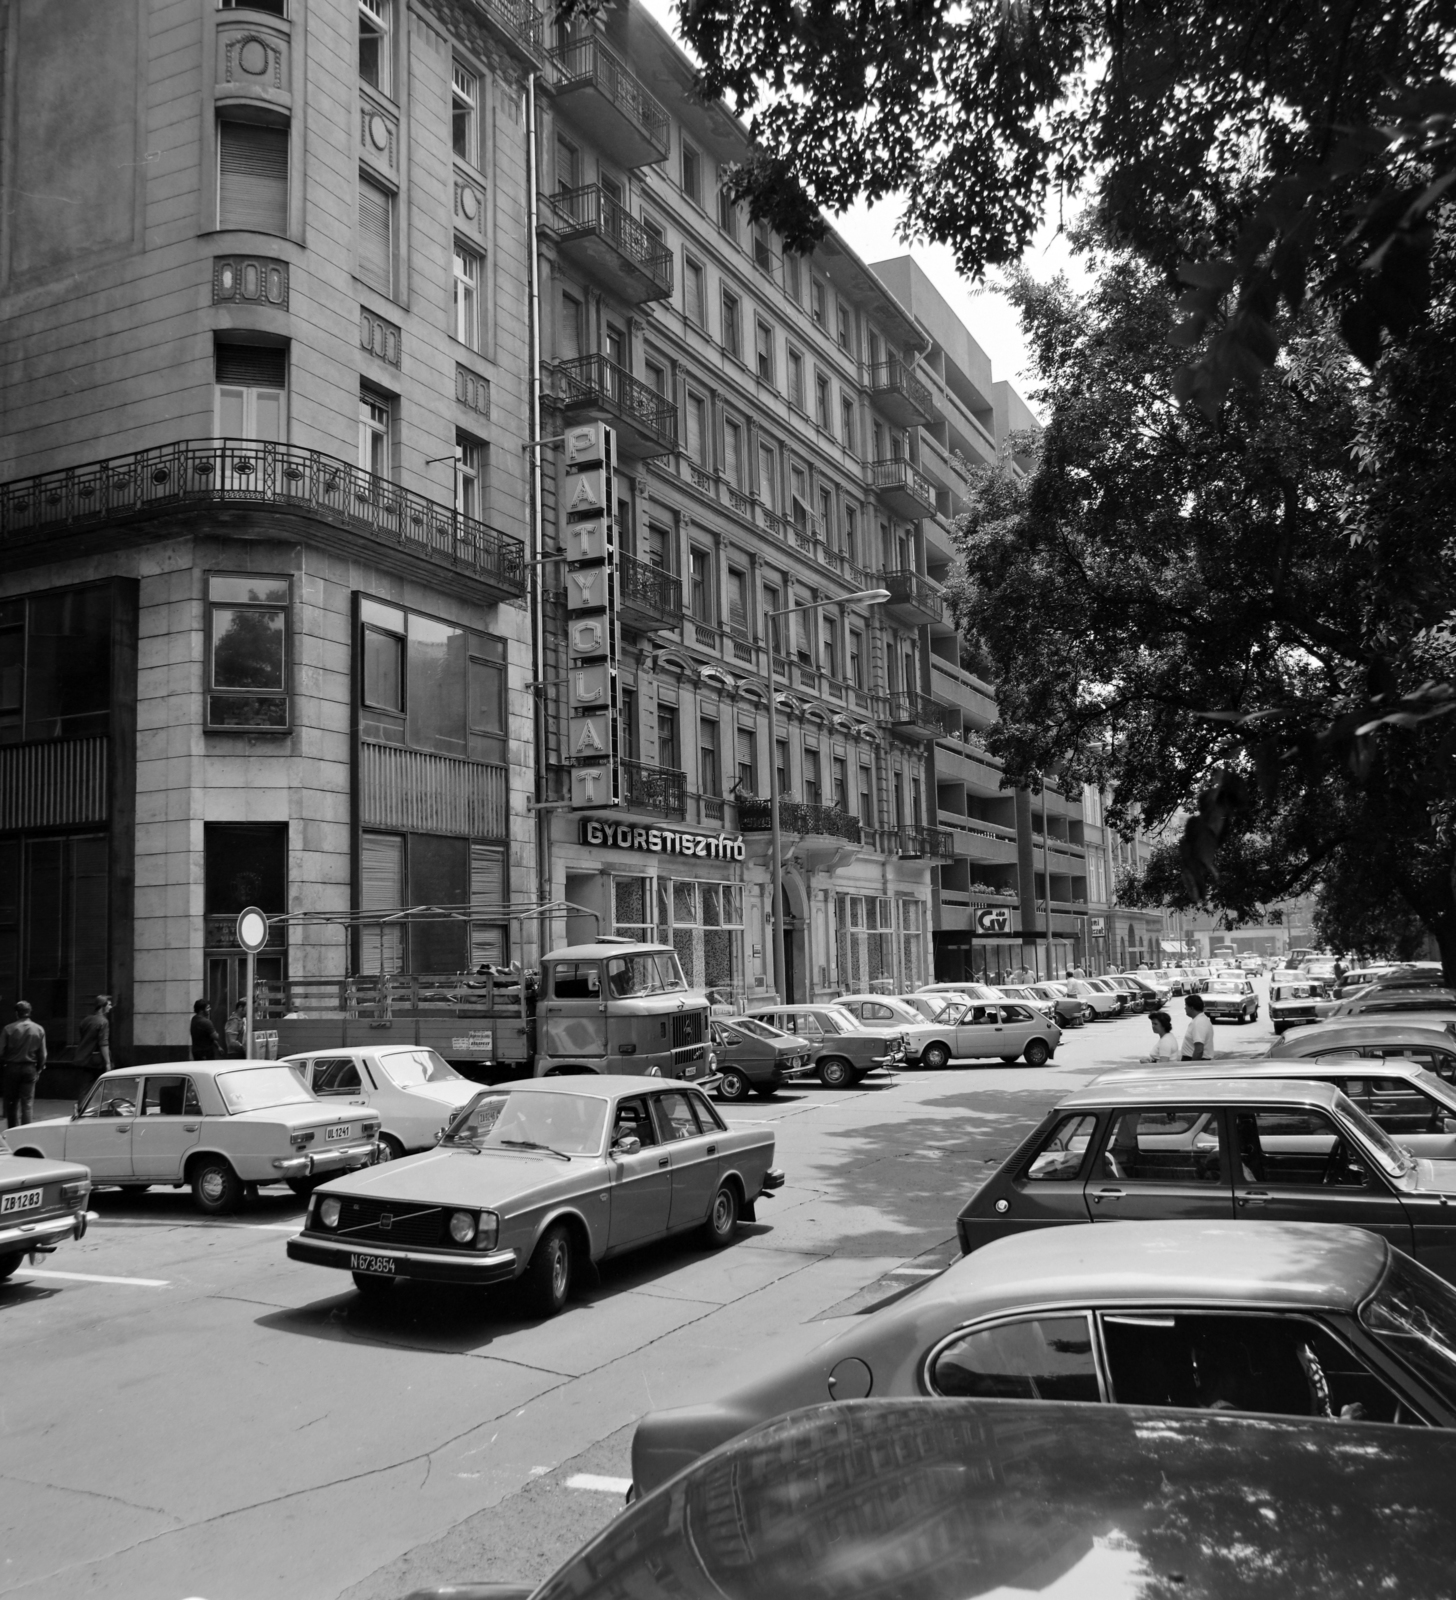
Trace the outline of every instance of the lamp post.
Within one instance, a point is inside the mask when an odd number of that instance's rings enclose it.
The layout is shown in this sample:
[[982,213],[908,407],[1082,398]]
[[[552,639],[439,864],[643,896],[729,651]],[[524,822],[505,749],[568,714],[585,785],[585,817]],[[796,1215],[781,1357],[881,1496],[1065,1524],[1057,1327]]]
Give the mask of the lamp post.
[[855,592],[842,597],[819,600],[806,605],[789,607],[765,613],[765,632],[769,658],[767,676],[770,810],[771,816],[771,900],[773,923],[773,974],[775,990],[783,1003],[790,1003],[785,983],[786,971],[783,907],[783,876],[782,839],[779,814],[780,796],[778,780],[776,698],[773,667],[774,644],[772,624],[780,618],[799,612],[813,612],[828,606],[854,603],[879,604],[891,598],[888,589],[878,588]]

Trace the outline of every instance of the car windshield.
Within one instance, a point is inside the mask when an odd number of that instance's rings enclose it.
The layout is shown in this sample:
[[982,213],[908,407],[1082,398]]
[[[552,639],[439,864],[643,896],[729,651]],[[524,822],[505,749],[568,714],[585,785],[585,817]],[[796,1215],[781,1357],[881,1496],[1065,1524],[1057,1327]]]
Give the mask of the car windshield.
[[441,1140],[442,1145],[480,1149],[484,1148],[541,1147],[567,1156],[600,1154],[608,1104],[605,1098],[580,1094],[516,1090],[484,1092],[460,1112],[448,1126]]
[[732,1020],[731,1025],[733,1030],[757,1039],[775,1043],[791,1040],[792,1036],[783,1031],[756,1019],[739,1018]]
[[1450,1405],[1456,1405],[1456,1290],[1400,1252],[1391,1251],[1389,1266],[1379,1287],[1358,1311],[1361,1322]]
[[1207,994],[1237,996],[1243,994],[1243,987],[1241,982],[1222,980],[1216,980],[1210,983]]
[[441,1057],[432,1050],[420,1049],[407,1051],[393,1051],[378,1057],[378,1064],[391,1081],[400,1088],[416,1087],[431,1083],[467,1081]]
[[648,995],[685,989],[686,985],[675,953],[660,952],[610,958],[606,965],[608,994],[614,998]]
[[315,1097],[299,1080],[290,1068],[279,1065],[234,1070],[218,1074],[216,1081],[226,1109],[231,1114],[315,1101]]
[[839,1007],[826,1007],[817,1013],[825,1032],[842,1033],[858,1031],[862,1025],[851,1013]]
[[1371,1148],[1377,1159],[1390,1175],[1401,1176],[1414,1169],[1415,1157],[1392,1141],[1387,1133],[1382,1129],[1362,1110],[1340,1094],[1338,1098],[1341,1115],[1357,1129]]

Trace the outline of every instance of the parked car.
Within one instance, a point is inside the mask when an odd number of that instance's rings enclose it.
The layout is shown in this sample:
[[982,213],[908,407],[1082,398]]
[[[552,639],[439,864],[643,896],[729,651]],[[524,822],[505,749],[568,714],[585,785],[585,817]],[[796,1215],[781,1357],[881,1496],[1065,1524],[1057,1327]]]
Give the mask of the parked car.
[[1126,1001],[1126,1009],[1131,1012],[1140,1012],[1158,1009],[1156,992],[1151,985],[1140,984],[1128,974],[1105,974],[1101,981],[1122,993]]
[[1399,970],[1392,964],[1387,963],[1362,967],[1352,968],[1345,973],[1344,977],[1332,984],[1331,997],[1337,1000],[1343,999],[1392,974]]
[[[77,1163],[13,1154],[4,1132],[0,1132],[0,1283],[12,1276],[29,1256],[53,1253],[61,1240],[82,1238],[95,1214],[87,1210],[92,1181],[88,1169]],[[14,1135],[23,1131],[19,1128],[10,1131]]]
[[918,1065],[924,1044],[935,1037],[935,1026],[917,1009],[898,997],[876,994],[850,994],[837,997],[834,1004],[850,1013],[862,1024],[870,1027],[899,1030],[904,1041],[906,1065]]
[[833,1004],[755,1005],[747,1013],[807,1042],[818,1077],[826,1087],[849,1088],[874,1071],[889,1069],[904,1062],[905,1052],[902,1030],[897,1027],[872,1028],[859,1022],[851,1013]]
[[1320,1023],[1288,1033],[1273,1042],[1266,1059],[1281,1060],[1355,1055],[1376,1060],[1411,1060],[1450,1082],[1456,1083],[1456,1036],[1433,1020],[1394,1018],[1359,1018]]
[[[651,1492],[710,1449],[803,1406],[862,1397],[1079,1401],[1456,1427],[1456,1291],[1381,1238],[1357,1228],[1303,1224],[1166,1221],[1125,1223],[1113,1229],[1052,1230],[991,1243],[891,1304],[851,1320],[845,1330],[714,1400],[647,1415],[633,1434],[632,1481],[638,1494]],[[1418,1326],[1439,1349],[1422,1348]]]
[[1028,1004],[1000,1000],[996,1003],[974,1002],[948,1007],[931,1027],[931,1035],[921,1046],[920,1064],[927,1068],[939,1070],[954,1061],[998,1058],[1009,1066],[1019,1057],[1032,1067],[1045,1067],[1061,1041],[1061,1029],[1044,1014]]
[[590,1264],[671,1235],[692,1232],[710,1249],[732,1243],[740,1219],[753,1217],[755,1201],[784,1182],[773,1166],[774,1131],[761,1125],[728,1129],[698,1087],[637,1076],[603,1075],[534,1080],[481,1091],[452,1121],[435,1150],[326,1184],[311,1197],[303,1232],[287,1241],[287,1254],[297,1260],[348,1271],[363,1294],[387,1293],[402,1278],[483,1286],[520,1279],[532,1310],[547,1317],[562,1310],[578,1277]]
[[1259,1013],[1259,1000],[1251,982],[1242,976],[1235,978],[1218,977],[1212,980],[1203,993],[1204,1013],[1212,1022],[1233,1021],[1243,1024],[1257,1021]]
[[1425,1014],[1456,1017],[1456,989],[1432,986],[1405,988],[1377,986],[1321,1010],[1327,1020],[1346,1018]]
[[101,1075],[72,1117],[34,1122],[17,1131],[15,1153],[78,1162],[89,1169],[94,1184],[141,1190],[153,1185],[190,1186],[197,1208],[209,1214],[236,1210],[248,1187],[285,1182],[298,1193],[307,1193],[320,1178],[374,1163],[379,1114],[358,1105],[342,1107],[319,1100],[286,1064],[274,1061],[224,1060],[136,1070],[118,1069]]
[[1324,989],[1320,984],[1303,973],[1284,970],[1275,972],[1271,978],[1269,993],[1269,1011],[1272,1027],[1276,1035],[1284,1033],[1288,1028],[1320,1020],[1320,1002],[1325,999]]
[[1085,1026],[1085,1011],[1081,1002],[1070,995],[1057,994],[1049,985],[1006,985],[998,990],[999,997],[1013,1002],[1031,1005],[1063,1029]]
[[811,1075],[814,1069],[810,1054],[803,1041],[756,1018],[745,1016],[714,1017],[710,1027],[717,1064],[717,1096],[724,1101],[744,1100],[751,1091],[770,1098],[784,1083]]
[[905,1004],[914,1010],[925,1020],[933,1021],[955,997],[948,994],[925,994],[916,992],[902,995],[898,997]]
[[479,1085],[466,1080],[431,1048],[361,1047],[303,1053],[283,1058],[316,1097],[330,1103],[371,1108],[380,1118],[378,1160],[385,1161],[432,1146],[451,1117],[478,1092]]
[[1072,1223],[1171,1218],[1343,1222],[1375,1231],[1446,1278],[1456,1279],[1456,1166],[1420,1160],[1404,1150],[1341,1093],[1322,1081],[1198,1079],[1179,1077],[1109,1080],[1066,1095],[1037,1128],[968,1199],[958,1218],[958,1236],[966,1254],[997,1238]]
[[1070,995],[1079,1000],[1083,1006],[1085,1020],[1090,1021],[1115,1017],[1126,1009],[1126,996],[1096,984],[1091,980],[1074,978],[1065,981],[1065,987]]
[[993,1000],[998,996],[995,987],[987,984],[967,980],[952,982],[937,982],[921,986],[915,993],[964,1000]]

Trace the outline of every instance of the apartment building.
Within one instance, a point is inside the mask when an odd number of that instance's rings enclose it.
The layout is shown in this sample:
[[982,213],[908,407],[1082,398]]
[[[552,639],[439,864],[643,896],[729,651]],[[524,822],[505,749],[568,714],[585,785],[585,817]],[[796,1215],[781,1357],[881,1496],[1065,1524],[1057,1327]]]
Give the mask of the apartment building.
[[[302,919],[275,929],[260,974],[329,975],[402,966],[439,972],[513,956],[510,906],[535,896],[529,615],[524,606],[528,338],[526,77],[544,64],[539,17],[504,6],[372,0],[59,0],[3,6],[6,121],[0,216],[0,404],[4,404],[0,519],[0,1011],[27,997],[61,1054],[96,991],[115,994],[118,1057],[134,1064],[184,1055],[193,1000],[209,996],[218,1024],[243,983],[232,923],[244,903]],[[470,908],[464,919],[368,935],[348,924],[357,911],[425,903]]]

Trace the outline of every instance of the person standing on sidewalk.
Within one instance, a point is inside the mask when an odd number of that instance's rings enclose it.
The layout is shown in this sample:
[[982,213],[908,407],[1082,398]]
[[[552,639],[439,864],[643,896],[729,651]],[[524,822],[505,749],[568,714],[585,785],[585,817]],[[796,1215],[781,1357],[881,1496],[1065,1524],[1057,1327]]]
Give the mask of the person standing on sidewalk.
[[247,1034],[246,1001],[241,999],[236,1002],[226,1022],[224,1031],[225,1053],[228,1058],[243,1058],[247,1056],[246,1038]]
[[194,1011],[190,1024],[190,1058],[194,1060],[213,1060],[218,1058],[222,1052],[217,1030],[210,1017],[210,1003],[205,999],[200,999],[194,1003]]
[[0,1032],[0,1091],[7,1128],[29,1124],[33,1119],[33,1109],[37,1080],[46,1063],[46,1041],[44,1029],[31,1020],[31,1005],[23,1000],[16,1003],[16,1019]]
[[1182,1039],[1182,1060],[1212,1060],[1215,1054],[1213,1024],[1205,1013],[1203,997],[1196,993],[1190,993],[1184,997],[1185,1012],[1189,1020]]
[[109,1040],[110,1032],[109,1014],[112,1008],[111,996],[100,994],[95,997],[95,1010],[84,1018],[80,1027],[74,1058],[77,1065],[89,1068],[98,1076],[112,1068]]

